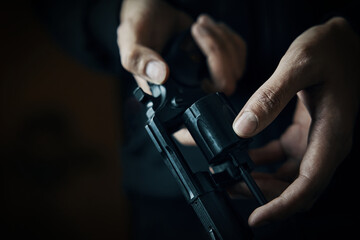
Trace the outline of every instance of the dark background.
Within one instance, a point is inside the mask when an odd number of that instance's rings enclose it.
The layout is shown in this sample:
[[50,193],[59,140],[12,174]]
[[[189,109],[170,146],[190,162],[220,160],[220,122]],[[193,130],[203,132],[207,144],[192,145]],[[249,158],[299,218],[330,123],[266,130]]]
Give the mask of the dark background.
[[17,239],[21,237],[41,239],[67,239],[71,238],[86,239],[127,239],[129,226],[127,202],[121,189],[121,165],[119,160],[120,128],[118,79],[98,72],[93,72],[70,57],[54,42],[36,17],[29,2],[20,0],[2,3],[0,14],[0,27],[1,31],[0,50],[1,57],[0,72],[0,149],[1,171],[1,213],[2,217],[0,239]]
[[[130,235],[130,215],[129,204],[122,190],[122,172],[119,149],[122,139],[119,79],[112,76],[90,70],[65,52],[50,36],[33,12],[32,6],[27,0],[3,2],[0,11],[0,55],[0,151],[1,173],[1,239],[33,238],[38,239],[128,239]],[[340,239],[358,234],[359,218],[359,206],[357,197],[359,186],[357,162],[359,158],[360,126],[358,121],[352,150],[348,158],[339,168],[329,188],[317,202],[312,210],[301,216],[304,220],[304,234],[310,239],[320,239],[325,237],[337,237],[333,232],[340,233]]]

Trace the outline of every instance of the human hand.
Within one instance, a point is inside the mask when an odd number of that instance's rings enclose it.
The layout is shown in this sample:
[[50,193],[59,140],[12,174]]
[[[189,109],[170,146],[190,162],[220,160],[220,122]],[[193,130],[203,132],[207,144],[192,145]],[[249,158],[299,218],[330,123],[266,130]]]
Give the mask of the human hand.
[[[150,93],[147,81],[158,84],[164,83],[169,75],[169,68],[163,58],[159,54],[169,39],[177,33],[189,28],[192,23],[192,19],[184,13],[174,8],[165,2],[157,0],[124,0],[121,12],[121,23],[117,31],[118,37],[118,44],[120,51],[121,61],[124,68],[133,74],[139,86],[143,88],[146,92]],[[241,37],[236,34],[230,29],[222,23],[216,23],[208,16],[202,14],[192,26],[192,34],[196,42],[206,56],[212,81],[212,89],[218,91],[223,91],[227,94],[231,94],[234,90],[237,81],[241,76],[245,67],[246,48],[245,44]]]
[[[274,174],[266,174],[254,173],[255,178],[262,189],[271,201],[255,210],[249,217],[249,225],[254,226],[260,225],[266,222],[286,218],[295,213],[310,208],[330,181],[336,169],[350,151],[356,118],[359,107],[360,55],[360,40],[343,18],[336,17],[330,20],[324,24],[311,28],[299,36],[292,44],[281,60],[275,72],[252,96],[240,112],[233,125],[234,130],[240,137],[250,137],[256,135],[271,123],[293,97],[297,94],[298,102],[293,123],[280,138],[261,149],[252,151],[251,155],[256,163],[265,163],[286,157],[288,161]],[[234,188],[233,192],[246,192],[244,184],[240,184]]]
[[223,92],[227,95],[231,95],[235,90],[237,82],[243,74],[245,68],[246,54],[246,45],[243,39],[231,29],[223,23],[218,23],[206,15],[204,14],[199,16],[196,22],[191,27],[192,36],[206,57],[211,79],[212,81],[208,87],[214,91],[218,91]]
[[151,94],[147,81],[158,84],[164,83],[169,75],[169,68],[159,53],[171,37],[178,32],[183,31],[191,25],[192,21],[190,17],[184,13],[175,9],[165,2],[157,0],[124,0],[122,6],[120,16],[120,24],[117,31],[117,40],[122,64],[125,69],[132,73],[139,86],[146,92]]

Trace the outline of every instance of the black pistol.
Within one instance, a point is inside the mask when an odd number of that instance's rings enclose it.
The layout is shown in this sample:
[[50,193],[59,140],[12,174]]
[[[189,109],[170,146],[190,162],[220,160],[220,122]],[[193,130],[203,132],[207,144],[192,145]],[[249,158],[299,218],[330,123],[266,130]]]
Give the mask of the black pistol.
[[[232,129],[232,124],[236,115],[225,95],[217,92],[210,94],[203,90],[202,83],[208,76],[206,60],[192,38],[189,30],[175,37],[165,49],[163,56],[170,68],[170,77],[163,85],[150,84],[152,95],[145,94],[141,88],[136,88],[134,94],[137,99],[147,107],[147,122],[145,128],[155,146],[162,156],[165,163],[178,183],[187,201],[193,208],[212,240],[251,239],[253,234],[246,221],[237,216],[225,188],[243,179],[260,205],[266,204],[266,200],[250,174],[252,167],[252,162],[247,153],[248,144],[250,140],[238,137]],[[173,133],[185,126],[187,128],[208,162],[210,171],[192,172],[188,162],[187,163],[172,137]]]

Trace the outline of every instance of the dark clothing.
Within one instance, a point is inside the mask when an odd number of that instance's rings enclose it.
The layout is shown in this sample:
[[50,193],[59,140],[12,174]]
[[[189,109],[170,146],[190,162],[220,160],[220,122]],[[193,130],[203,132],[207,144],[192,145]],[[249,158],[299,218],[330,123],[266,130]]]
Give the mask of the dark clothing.
[[[130,74],[125,72],[120,65],[119,52],[116,43],[116,28],[119,23],[119,15],[120,1],[77,1],[38,1],[38,11],[59,43],[78,59],[92,68],[116,74],[121,81],[123,127],[125,135],[124,146],[121,145],[124,187],[128,192],[133,208],[133,217],[134,239],[207,239],[193,211],[186,204],[176,183],[144,130],[145,116],[144,108],[136,102],[132,95],[135,84]],[[271,76],[280,60],[294,39],[309,27],[322,23],[335,14],[346,15],[344,10],[349,1],[339,1],[335,4],[327,1],[269,1],[193,0],[168,0],[168,2],[190,14],[194,19],[201,13],[207,13],[214,18],[227,24],[242,36],[247,44],[248,57],[245,74],[238,86],[236,93],[231,99],[236,109],[240,110],[244,103],[259,86]],[[329,188],[310,213],[293,217],[288,221],[272,224],[267,227],[255,229],[256,239],[316,239],[325,235],[334,237],[333,233],[347,234],[348,226],[354,226],[354,222],[341,220],[354,216],[347,204],[357,204],[341,197],[337,193],[347,193],[344,187],[351,180],[342,173],[348,171],[347,162],[339,171]],[[251,147],[259,147],[278,137],[291,122],[294,101],[293,101],[268,128],[255,137]],[[197,148],[179,146],[188,160],[197,162],[196,170],[207,168],[203,158]],[[256,206],[253,200],[238,200],[234,202],[241,214],[245,219]],[[354,26],[358,26],[357,18],[351,18]]]

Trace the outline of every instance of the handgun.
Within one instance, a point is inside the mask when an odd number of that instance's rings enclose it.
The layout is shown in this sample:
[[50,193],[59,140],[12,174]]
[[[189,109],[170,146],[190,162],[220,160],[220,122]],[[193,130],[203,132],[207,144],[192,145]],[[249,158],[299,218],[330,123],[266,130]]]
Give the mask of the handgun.
[[[163,85],[150,84],[151,95],[146,93],[139,87],[134,90],[134,94],[138,101],[145,105],[147,120],[145,128],[156,148],[179,185],[181,190],[187,201],[191,205],[209,236],[211,240],[251,239],[253,234],[246,221],[237,214],[226,190],[230,186],[240,181],[244,181],[260,205],[266,204],[266,199],[250,174],[253,164],[247,153],[248,146],[251,139],[239,138],[232,129],[232,123],[236,116],[231,104],[225,95],[218,92],[210,93],[203,89],[203,81],[209,81],[209,72],[206,65],[206,59],[194,41],[189,30],[187,30],[174,37],[166,47],[162,54],[170,69],[169,79]],[[203,171],[193,172],[189,161],[185,160],[172,135],[183,127],[187,128],[209,165],[209,171]]]

